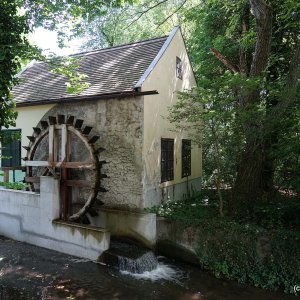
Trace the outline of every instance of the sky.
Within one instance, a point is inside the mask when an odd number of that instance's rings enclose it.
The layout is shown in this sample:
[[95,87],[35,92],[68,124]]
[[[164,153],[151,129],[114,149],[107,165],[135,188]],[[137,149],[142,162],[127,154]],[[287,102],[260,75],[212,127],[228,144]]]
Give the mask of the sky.
[[80,46],[80,39],[77,39],[72,41],[68,43],[69,48],[65,48],[61,49],[58,47],[57,40],[57,36],[56,32],[47,30],[43,28],[37,28],[30,36],[30,41],[36,45],[44,50],[42,54],[49,54],[52,52],[59,56],[64,55],[75,54],[73,53],[81,52],[79,48]]

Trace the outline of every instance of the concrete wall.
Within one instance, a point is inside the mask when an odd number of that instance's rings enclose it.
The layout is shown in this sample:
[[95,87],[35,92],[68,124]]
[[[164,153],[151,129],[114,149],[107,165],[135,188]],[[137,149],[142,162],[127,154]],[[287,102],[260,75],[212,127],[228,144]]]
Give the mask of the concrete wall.
[[59,182],[51,177],[41,177],[41,195],[29,192],[0,189],[0,234],[16,240],[25,242],[50,249],[80,257],[96,260],[102,252],[109,248],[110,238],[110,234],[107,230],[99,228],[91,228],[77,224],[70,224],[53,220],[59,217]]
[[92,225],[104,228],[107,228],[110,232],[112,237],[124,237],[138,241],[151,248],[155,247],[156,243],[156,214],[150,213],[145,213],[125,212],[120,210],[108,209],[103,209],[97,210],[98,216],[94,217],[89,217]]
[[[167,199],[175,194],[177,198],[182,198],[187,191],[183,188],[187,179],[181,176],[181,143],[183,138],[188,138],[188,132],[176,131],[174,125],[169,122],[167,118],[169,114],[168,109],[175,104],[178,98],[177,92],[187,90],[196,85],[195,79],[191,67],[180,30],[177,31],[171,42],[155,67],[142,85],[142,91],[157,89],[160,95],[153,95],[144,97],[144,165],[145,170],[143,179],[145,203],[147,207],[159,204],[165,198],[164,194],[167,193]],[[170,138],[174,139],[174,180],[161,183],[161,169],[160,165],[161,155],[161,138]],[[202,164],[201,150],[195,143],[192,147],[192,165],[191,175],[188,179],[190,182],[194,182],[194,189],[199,191]],[[176,78],[176,56],[182,60],[183,68],[183,79]]]

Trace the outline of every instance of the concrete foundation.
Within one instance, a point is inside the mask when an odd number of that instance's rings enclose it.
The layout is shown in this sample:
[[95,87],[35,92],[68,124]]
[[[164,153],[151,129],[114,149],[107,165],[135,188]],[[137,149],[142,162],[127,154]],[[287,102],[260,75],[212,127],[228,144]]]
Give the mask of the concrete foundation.
[[92,225],[100,227],[106,228],[110,231],[112,236],[117,237],[125,237],[133,239],[138,241],[151,248],[155,247],[156,241],[156,215],[152,213],[137,213],[126,211],[111,209],[101,209],[97,211],[99,216],[90,218]]

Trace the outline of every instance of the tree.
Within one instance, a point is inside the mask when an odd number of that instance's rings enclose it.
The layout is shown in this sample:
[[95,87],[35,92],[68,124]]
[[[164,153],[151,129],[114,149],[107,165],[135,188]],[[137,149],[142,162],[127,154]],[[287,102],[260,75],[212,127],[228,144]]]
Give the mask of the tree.
[[0,82],[0,131],[2,127],[8,127],[15,124],[16,113],[14,109],[15,106],[10,93],[12,87],[17,81],[16,75],[20,69],[20,61],[23,59],[32,57],[35,50],[29,43],[25,35],[29,32],[29,27],[26,16],[20,14],[19,9],[18,0],[5,1],[5,0],[0,2],[0,75],[1,73]]
[[169,33],[175,25],[185,25],[181,18],[183,10],[193,5],[197,1],[192,0],[188,1],[184,0],[163,0],[159,1],[153,0],[136,1],[133,6],[129,3],[119,7],[111,7],[106,14],[97,16],[93,21],[87,19],[83,21],[82,26],[74,34],[85,38],[86,42],[82,46],[83,49],[91,49],[115,46],[128,43],[165,35]]
[[[63,31],[67,28],[79,26],[82,18],[87,18],[92,19],[101,14],[105,14],[109,6],[114,7],[121,5],[122,1],[118,0],[114,0],[105,2],[98,0],[91,1],[59,0],[55,1],[37,0],[3,0],[0,4],[0,132],[2,127],[14,126],[17,114],[15,110],[15,106],[10,92],[13,86],[18,80],[16,75],[20,70],[22,61],[26,60],[37,59],[44,59],[38,49],[30,44],[27,38],[28,33],[36,26],[43,26],[50,29],[59,29],[61,40],[64,35]],[[74,83],[81,88],[80,84],[76,78]],[[74,74],[74,70],[67,72]]]
[[[278,147],[289,136],[294,143],[299,143],[293,135],[299,126],[295,126],[295,116],[299,110],[299,88],[300,56],[299,19],[300,7],[298,2],[292,1],[269,1],[268,5],[264,0],[249,0],[221,1],[210,0],[201,2],[200,6],[192,11],[187,12],[186,17],[193,26],[194,30],[188,43],[192,52],[192,59],[196,67],[199,85],[197,101],[205,106],[202,114],[214,112],[218,112],[221,129],[227,128],[230,135],[229,141],[236,141],[236,147],[231,143],[222,143],[221,147],[228,153],[227,160],[235,161],[235,168],[231,169],[234,179],[233,188],[232,214],[237,216],[250,213],[255,203],[265,198],[266,193],[270,193],[274,185],[274,175],[278,166],[284,162],[283,157]],[[182,119],[193,122],[193,111],[192,100],[183,100],[174,110],[177,120]],[[222,116],[230,115],[228,128],[227,117],[224,122]],[[230,155],[229,145],[236,156]],[[195,90],[193,92],[191,99],[195,99]],[[210,118],[208,125],[212,122]]]

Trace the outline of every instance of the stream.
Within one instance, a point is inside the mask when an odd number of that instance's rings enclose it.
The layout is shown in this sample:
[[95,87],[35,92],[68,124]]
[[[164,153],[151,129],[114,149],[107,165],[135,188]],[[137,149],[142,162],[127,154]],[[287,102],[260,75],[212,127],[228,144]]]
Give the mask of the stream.
[[66,299],[70,300],[77,299],[125,300],[129,299],[146,300],[168,300],[172,299],[187,300],[196,300],[200,299],[215,300],[227,299],[234,300],[246,300],[251,299],[264,300],[278,300],[299,299],[295,296],[285,294],[280,291],[272,292],[222,279],[218,279],[196,267],[184,263],[171,261],[163,257],[158,257],[158,266],[152,271],[147,271],[141,274],[133,274],[127,271],[121,271],[103,264],[93,262],[30,245],[1,237],[0,242],[0,300],[45,299]]

